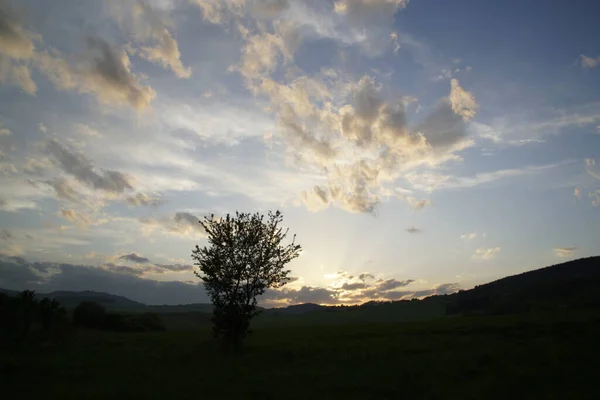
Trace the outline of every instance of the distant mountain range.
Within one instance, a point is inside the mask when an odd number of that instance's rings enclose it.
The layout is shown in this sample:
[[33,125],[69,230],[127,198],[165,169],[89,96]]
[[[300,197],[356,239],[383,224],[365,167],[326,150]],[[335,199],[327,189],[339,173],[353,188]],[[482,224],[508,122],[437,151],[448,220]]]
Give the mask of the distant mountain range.
[[[580,259],[508,277],[464,291],[444,296],[433,296],[417,303],[424,303],[442,305],[448,313],[478,313],[482,312],[501,313],[563,308],[586,307],[600,307],[600,256]],[[55,299],[68,308],[73,308],[83,301],[93,301],[102,305],[108,310],[135,312],[155,312],[163,314],[180,313],[212,313],[212,304],[158,305],[147,305],[124,297],[101,292],[87,291],[78,292],[70,291],[56,291],[49,293],[37,293],[38,298],[46,297]],[[362,314],[375,307],[390,310],[422,310],[426,308],[422,305],[410,305],[411,301],[396,301],[394,302],[369,302],[360,306],[344,307],[334,307],[308,303],[264,310],[264,314],[273,316],[286,315],[297,315],[342,309],[347,313],[360,308]],[[0,294],[17,295],[16,291],[0,289]]]
[[[88,291],[56,291],[48,293],[36,293],[36,298],[42,298],[46,297],[55,299],[67,308],[74,308],[83,301],[92,301],[102,305],[109,310],[135,312],[150,312],[172,313],[185,312],[212,312],[212,305],[200,303],[196,304],[176,305],[147,305],[130,299],[126,297],[102,292]],[[5,293],[9,295],[15,295],[19,292],[5,289],[0,289],[0,293]]]

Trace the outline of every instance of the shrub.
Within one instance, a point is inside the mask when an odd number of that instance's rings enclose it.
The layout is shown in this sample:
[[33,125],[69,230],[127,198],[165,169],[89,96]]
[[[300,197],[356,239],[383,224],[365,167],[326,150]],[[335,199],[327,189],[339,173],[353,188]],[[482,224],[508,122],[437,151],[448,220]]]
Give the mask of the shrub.
[[145,328],[150,331],[165,331],[166,328],[161,318],[155,313],[149,312],[142,314],[137,318],[140,324]]
[[92,301],[83,301],[74,309],[73,316],[73,324],[74,326],[90,328],[103,328],[105,325],[106,312],[104,307]]

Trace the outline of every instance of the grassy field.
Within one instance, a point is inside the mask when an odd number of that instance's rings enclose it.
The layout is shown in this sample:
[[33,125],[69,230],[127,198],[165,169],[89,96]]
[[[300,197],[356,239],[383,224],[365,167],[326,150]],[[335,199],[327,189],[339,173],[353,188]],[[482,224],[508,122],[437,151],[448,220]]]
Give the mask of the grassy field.
[[248,340],[242,354],[224,354],[207,329],[136,333],[116,333],[93,331],[77,331],[62,344],[29,348],[3,357],[0,373],[2,391],[22,398],[83,399],[131,398],[224,399],[490,399],[598,399],[597,382],[600,370],[600,312],[590,312],[509,316],[449,317],[426,322],[324,326],[258,326]]

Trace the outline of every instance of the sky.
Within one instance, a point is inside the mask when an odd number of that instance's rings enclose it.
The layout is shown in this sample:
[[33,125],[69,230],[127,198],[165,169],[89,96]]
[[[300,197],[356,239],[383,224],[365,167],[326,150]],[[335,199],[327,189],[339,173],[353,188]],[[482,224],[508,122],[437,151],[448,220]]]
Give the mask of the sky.
[[151,304],[199,303],[209,301],[193,270],[191,249],[208,244],[199,220],[209,214],[282,210],[285,224],[303,247],[302,255],[289,264],[294,280],[282,289],[267,291],[258,304],[272,306],[309,302],[324,304],[355,304],[371,300],[398,300],[453,292],[521,272],[597,254],[600,233],[600,51],[597,1],[355,0],[93,0],[78,1],[0,0],[0,288],[19,290],[99,290]]

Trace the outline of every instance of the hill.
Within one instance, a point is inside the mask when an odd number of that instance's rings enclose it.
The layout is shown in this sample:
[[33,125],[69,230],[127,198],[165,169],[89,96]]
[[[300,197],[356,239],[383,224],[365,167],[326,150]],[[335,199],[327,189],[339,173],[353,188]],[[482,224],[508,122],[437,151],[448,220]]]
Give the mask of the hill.
[[596,256],[567,262],[531,271],[508,277],[464,291],[449,296],[448,313],[457,313],[482,312],[489,313],[504,313],[525,312],[562,309],[594,308],[600,306],[600,257]]
[[107,309],[114,310],[133,311],[142,310],[147,307],[145,304],[134,301],[125,297],[102,292],[88,291],[75,292],[73,291],[56,291],[51,293],[43,294],[41,293],[36,296],[41,298],[46,297],[57,300],[60,303],[67,308],[74,308],[83,301],[92,301],[102,305]]

